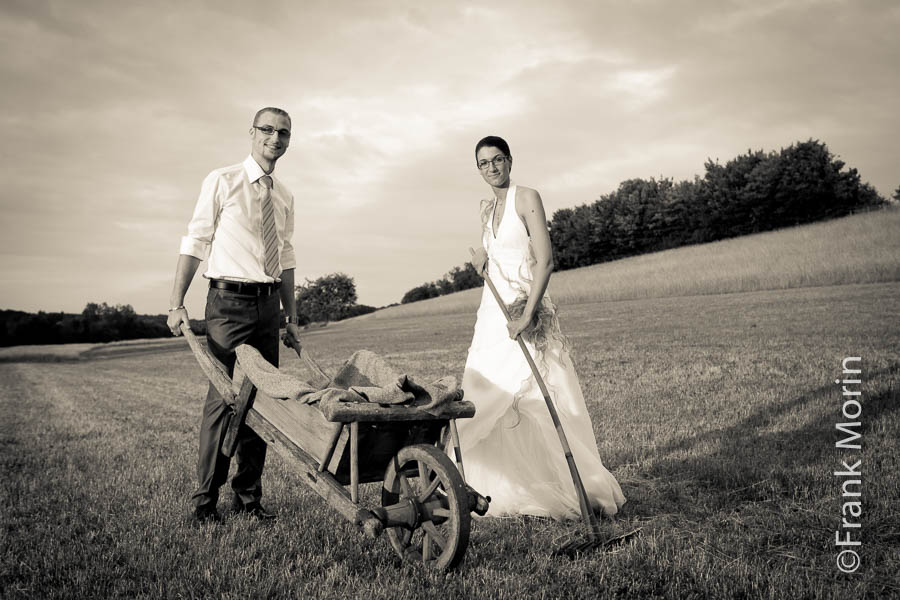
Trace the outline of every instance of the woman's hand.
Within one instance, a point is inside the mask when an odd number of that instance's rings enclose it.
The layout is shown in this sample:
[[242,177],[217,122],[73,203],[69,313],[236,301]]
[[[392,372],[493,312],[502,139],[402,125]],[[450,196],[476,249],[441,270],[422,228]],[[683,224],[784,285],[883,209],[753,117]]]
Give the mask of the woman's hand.
[[487,263],[487,256],[486,252],[483,248],[479,248],[475,250],[470,261],[473,266],[478,274],[482,277]]
[[531,322],[531,318],[525,318],[524,316],[517,319],[507,322],[507,328],[511,339],[516,340],[523,331],[528,328]]

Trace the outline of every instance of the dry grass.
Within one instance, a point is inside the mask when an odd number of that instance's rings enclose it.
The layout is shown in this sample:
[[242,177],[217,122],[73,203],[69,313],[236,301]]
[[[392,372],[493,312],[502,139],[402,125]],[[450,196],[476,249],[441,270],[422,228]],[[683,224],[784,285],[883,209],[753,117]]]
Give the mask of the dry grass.
[[[724,293],[900,280],[900,209],[894,208],[809,225],[654,253],[557,273],[551,279],[549,293],[558,304]],[[374,319],[475,311],[481,296],[480,288],[415,303],[387,308],[357,319]]]
[[25,345],[0,348],[0,363],[7,362],[64,362],[85,360],[112,356],[120,357],[126,354],[142,354],[181,350],[184,343],[182,339],[160,338],[129,340],[105,343],[83,343],[40,345]]
[[[194,528],[187,519],[205,380],[187,350],[122,356],[74,363],[0,365],[0,470],[8,475],[0,493],[0,596],[7,598],[294,598],[818,598],[897,597],[899,520],[895,504],[900,480],[900,347],[900,283],[887,283],[569,305],[562,311],[562,326],[575,345],[575,360],[604,462],[621,482],[628,501],[617,520],[603,522],[609,536],[641,525],[642,535],[617,550],[572,561],[550,558],[549,551],[578,527],[536,519],[477,520],[469,548],[459,571],[443,575],[397,561],[386,539],[368,540],[329,508],[277,454],[271,453],[264,478],[266,506],[280,514],[270,527],[234,517],[217,526]],[[475,318],[470,314],[346,322],[306,334],[305,345],[326,370],[333,371],[354,351],[364,347],[384,355],[400,369],[423,378],[461,374]],[[840,422],[840,390],[832,383],[847,355],[863,356],[863,567],[856,575],[843,575],[835,568],[834,532],[841,522],[839,481],[832,474],[849,455],[835,449],[835,423]],[[300,361],[283,348],[282,363],[287,371],[304,374]],[[372,503],[377,488],[363,498]]]
[[80,360],[82,353],[98,345],[97,344],[87,343],[78,343],[74,344],[36,345],[6,347],[0,348],[0,362],[52,362],[57,361]]

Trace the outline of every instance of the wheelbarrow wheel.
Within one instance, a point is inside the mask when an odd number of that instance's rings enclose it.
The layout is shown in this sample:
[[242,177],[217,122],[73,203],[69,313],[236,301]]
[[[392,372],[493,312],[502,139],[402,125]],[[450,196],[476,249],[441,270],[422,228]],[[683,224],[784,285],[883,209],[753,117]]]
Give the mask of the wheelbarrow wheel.
[[388,528],[387,535],[394,549],[402,559],[423,562],[428,565],[442,570],[453,568],[463,559],[468,543],[471,520],[467,490],[464,481],[450,458],[434,446],[419,444],[403,447],[390,462],[385,474],[382,496],[382,506],[386,507],[406,503],[415,511],[414,523]]

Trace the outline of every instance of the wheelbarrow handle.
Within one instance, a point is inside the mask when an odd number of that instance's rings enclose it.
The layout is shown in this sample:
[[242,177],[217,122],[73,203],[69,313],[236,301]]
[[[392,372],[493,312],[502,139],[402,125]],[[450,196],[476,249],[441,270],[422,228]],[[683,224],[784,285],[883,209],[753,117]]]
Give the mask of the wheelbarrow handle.
[[192,350],[196,350],[201,348],[195,334],[193,332],[188,323],[182,321],[180,324],[180,329],[182,333],[188,342]]
[[303,360],[311,370],[320,376],[323,380],[327,382],[331,380],[331,377],[325,373],[325,372],[309,354],[292,336],[286,335],[284,338],[285,343],[294,349],[299,358]]
[[191,329],[188,323],[182,321],[180,328],[203,372],[228,405],[232,405],[234,401],[234,394],[232,390],[232,381],[223,365],[203,347],[197,337]]

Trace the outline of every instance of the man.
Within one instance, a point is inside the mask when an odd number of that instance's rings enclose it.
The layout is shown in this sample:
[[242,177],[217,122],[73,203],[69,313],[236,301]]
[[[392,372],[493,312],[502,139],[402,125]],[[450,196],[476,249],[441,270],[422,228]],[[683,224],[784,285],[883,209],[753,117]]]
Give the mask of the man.
[[[291,242],[294,226],[294,199],[283,184],[271,176],[277,161],[286,151],[290,140],[291,119],[286,111],[268,106],[257,112],[250,130],[251,154],[242,163],[215,170],[204,180],[187,235],[182,238],[167,322],[174,335],[180,335],[181,323],[189,324],[184,297],[201,261],[208,257],[208,267],[204,275],[209,281],[206,314],[208,349],[232,374],[236,358],[233,350],[242,343],[253,345],[271,364],[278,365],[279,295],[288,320],[287,335],[297,341],[298,335],[294,290],[295,253]],[[214,387],[210,385],[202,415],[198,467],[199,486],[192,498],[195,519],[200,522],[220,520],[216,507],[220,487],[227,481],[230,459],[219,451],[232,413]],[[260,503],[262,493],[261,480],[267,445],[245,425],[239,433],[236,451],[237,471],[232,480],[232,510],[259,519],[272,519],[276,516],[265,510]]]

